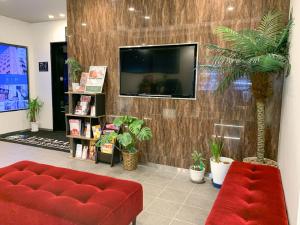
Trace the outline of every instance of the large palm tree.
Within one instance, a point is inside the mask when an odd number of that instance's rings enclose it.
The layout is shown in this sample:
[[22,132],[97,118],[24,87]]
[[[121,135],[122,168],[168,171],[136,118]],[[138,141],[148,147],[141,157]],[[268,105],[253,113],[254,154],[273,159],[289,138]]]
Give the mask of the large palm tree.
[[272,96],[272,77],[276,74],[287,74],[290,67],[288,53],[289,48],[288,43],[289,35],[292,24],[291,18],[286,24],[282,13],[271,11],[262,18],[260,23],[256,29],[235,31],[227,27],[218,27],[215,32],[227,43],[226,47],[222,47],[215,45],[207,45],[213,54],[209,65],[204,66],[218,72],[223,75],[223,77],[218,88],[219,91],[223,91],[231,85],[235,81],[243,77],[248,77],[252,83],[252,92],[256,100],[257,120],[257,161],[264,164],[265,144],[265,103],[268,97]]

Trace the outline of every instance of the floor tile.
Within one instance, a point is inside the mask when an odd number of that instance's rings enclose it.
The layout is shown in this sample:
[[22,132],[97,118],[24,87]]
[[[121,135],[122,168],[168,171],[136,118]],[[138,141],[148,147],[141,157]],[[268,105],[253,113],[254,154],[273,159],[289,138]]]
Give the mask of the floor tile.
[[156,185],[147,183],[143,184],[142,183],[144,195],[147,195],[156,197],[161,193],[163,189],[162,190],[161,186]]
[[199,225],[203,225],[208,214],[207,210],[204,210],[199,208],[187,206],[182,206],[182,207],[179,211],[176,216],[176,219]]
[[170,225],[195,225],[195,224],[183,221],[179,220],[176,220],[176,219],[172,221]]
[[160,215],[155,214],[147,212],[143,212],[142,214],[138,216],[137,221],[137,225],[169,225],[171,222],[171,218],[164,217]]
[[165,188],[163,192],[158,196],[158,198],[174,202],[179,203],[183,203],[186,198],[188,194],[187,192],[182,191],[174,189],[169,188]]
[[159,214],[159,215],[171,218],[174,217],[180,207],[180,204],[179,204],[161,199],[155,199],[147,209],[147,211],[152,213]]

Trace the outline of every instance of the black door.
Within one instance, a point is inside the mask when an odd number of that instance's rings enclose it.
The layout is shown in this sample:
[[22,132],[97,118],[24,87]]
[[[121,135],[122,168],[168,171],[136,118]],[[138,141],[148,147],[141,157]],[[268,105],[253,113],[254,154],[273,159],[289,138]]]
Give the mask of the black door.
[[67,107],[68,101],[67,96],[64,92],[68,91],[68,68],[65,62],[67,58],[67,42],[61,42],[57,43],[51,43],[51,60],[52,82],[52,93],[53,115],[53,131],[65,131],[66,128],[65,123],[65,110]]

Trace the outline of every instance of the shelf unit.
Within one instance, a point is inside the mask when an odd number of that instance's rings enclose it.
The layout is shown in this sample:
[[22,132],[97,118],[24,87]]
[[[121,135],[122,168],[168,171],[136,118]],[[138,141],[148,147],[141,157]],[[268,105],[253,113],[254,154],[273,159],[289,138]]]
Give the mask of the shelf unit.
[[[68,111],[65,115],[66,121],[66,135],[70,141],[71,153],[74,158],[76,154],[76,145],[81,144],[89,147],[94,144],[97,140],[93,137],[92,126],[100,124],[101,126],[104,122],[105,114],[105,93],[96,93],[74,92],[70,91],[65,93],[69,98],[69,106]],[[83,122],[89,122],[91,126],[90,127],[90,131],[91,137],[79,136],[75,136],[70,134],[70,129],[69,120],[72,119],[79,119]],[[87,115],[78,115],[74,114],[76,105],[82,95],[87,96],[91,96],[91,105],[95,105],[95,116]],[[97,155],[95,150],[95,162],[97,162]]]

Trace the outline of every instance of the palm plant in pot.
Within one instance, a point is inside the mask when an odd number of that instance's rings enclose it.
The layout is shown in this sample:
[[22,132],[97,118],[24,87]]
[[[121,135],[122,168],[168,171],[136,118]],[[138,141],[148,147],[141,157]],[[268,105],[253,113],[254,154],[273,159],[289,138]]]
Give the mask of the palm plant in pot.
[[278,12],[271,11],[264,16],[256,29],[235,31],[227,27],[218,27],[215,32],[228,44],[226,48],[215,45],[208,45],[208,47],[213,53],[210,65],[203,66],[219,73],[224,76],[217,90],[222,92],[238,79],[246,77],[250,79],[252,84],[252,93],[256,100],[257,132],[257,157],[252,157],[244,159],[244,161],[265,164],[276,164],[276,162],[265,158],[265,103],[272,94],[272,81],[275,75],[282,74],[287,74],[290,66],[289,62],[288,53],[289,46],[288,39],[292,24],[291,19],[286,25],[283,15]]
[[202,154],[196,151],[195,150],[192,154],[193,165],[190,168],[190,178],[192,182],[197,183],[202,183],[203,181],[204,176],[205,172],[205,166],[203,161],[205,160],[202,156]]
[[37,132],[39,131],[39,127],[37,119],[41,108],[42,108],[43,104],[38,98],[29,99],[29,103],[28,106],[29,106],[28,110],[27,117],[29,120],[31,124],[31,131],[33,132]]
[[210,160],[210,164],[213,182],[213,185],[218,188],[222,186],[224,179],[233,160],[231,158],[223,157],[222,156],[221,157],[224,146],[224,138],[222,137],[216,137],[211,139],[210,144],[210,148],[212,156]]
[[72,90],[75,91],[76,91],[79,86],[80,77],[83,70],[82,66],[79,63],[75,58],[69,58],[66,60],[66,64],[68,64],[71,76],[72,84]]
[[152,137],[152,132],[150,128],[145,126],[144,120],[139,119],[135,117],[129,116],[123,116],[116,118],[113,122],[114,125],[120,127],[122,132],[119,134],[115,132],[115,131],[105,135],[102,135],[99,140],[96,144],[97,147],[101,147],[104,144],[110,143],[117,139],[120,146],[120,150],[122,151],[123,159],[123,166],[125,170],[136,170],[138,163],[138,151],[136,147],[137,142],[140,142],[150,140]]

